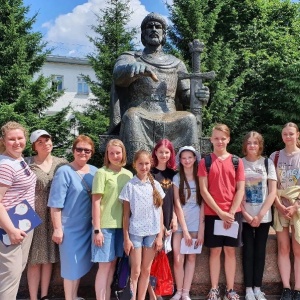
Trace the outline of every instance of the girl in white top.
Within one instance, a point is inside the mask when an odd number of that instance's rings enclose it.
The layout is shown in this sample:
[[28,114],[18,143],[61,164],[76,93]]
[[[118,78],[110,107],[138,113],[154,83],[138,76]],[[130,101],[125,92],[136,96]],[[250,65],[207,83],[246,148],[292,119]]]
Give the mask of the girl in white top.
[[243,161],[245,173],[245,195],[241,207],[244,219],[242,235],[243,239],[243,258],[244,280],[246,291],[246,300],[266,300],[261,288],[265,262],[266,245],[271,222],[272,221],[271,208],[276,195],[276,184],[277,178],[275,168],[272,160],[265,158],[261,156],[263,149],[263,137],[258,132],[252,131],[245,135],[242,148],[244,156]]
[[151,165],[151,154],[144,150],[140,150],[134,155],[133,166],[137,173],[124,187],[121,192],[119,198],[123,203],[123,219],[124,249],[126,254],[130,256],[131,270],[132,294],[132,300],[136,300],[136,294],[138,294],[137,300],[144,300],[146,293],[149,281],[151,265],[156,252],[162,248],[163,222],[163,218],[161,206],[165,195],[159,183],[154,179],[150,173]]
[[174,233],[173,238],[174,270],[177,292],[170,300],[190,300],[189,292],[194,274],[196,258],[196,254],[181,254],[180,251],[181,240],[184,239],[187,246],[191,246],[193,242],[192,238],[196,239],[194,246],[195,247],[203,244],[204,238],[204,214],[203,203],[201,199],[199,184],[197,176],[197,168],[200,156],[192,146],[187,146],[180,148],[176,158],[176,163],[179,168],[179,173],[175,175],[173,179],[174,189],[174,206],[178,221],[178,231]]
[[[300,300],[300,245],[295,238],[295,232],[294,219],[299,217],[298,213],[300,206],[299,195],[292,205],[285,197],[275,198],[275,208],[278,212],[279,216],[279,224],[273,224],[276,231],[278,248],[278,265],[283,285],[281,300]],[[299,128],[295,123],[289,122],[283,126],[282,133],[282,139],[285,145],[284,149],[278,151],[278,156],[276,159],[276,152],[272,153],[270,157],[275,163],[278,181],[278,189],[283,191],[293,186],[300,186],[300,151]],[[291,252],[290,233],[290,228],[292,232],[291,236],[292,240],[292,248],[294,256],[294,267],[295,281],[294,292],[292,292],[290,283],[291,267],[290,250]]]

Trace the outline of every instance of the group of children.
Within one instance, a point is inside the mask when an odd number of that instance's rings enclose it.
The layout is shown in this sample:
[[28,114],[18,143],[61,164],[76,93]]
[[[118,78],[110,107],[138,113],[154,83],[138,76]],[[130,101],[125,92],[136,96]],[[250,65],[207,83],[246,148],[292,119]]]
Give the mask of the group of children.
[[[92,253],[93,261],[100,263],[95,285],[97,300],[110,299],[110,290],[117,258],[122,256],[123,250],[130,256],[131,266],[132,299],[144,300],[148,289],[150,299],[162,299],[159,295],[155,295],[149,283],[151,265],[157,251],[162,249],[164,237],[173,232],[173,249],[176,292],[170,300],[190,300],[190,290],[195,268],[196,254],[181,254],[180,247],[183,239],[186,246],[199,246],[203,244],[210,249],[209,261],[211,285],[207,298],[211,300],[220,300],[220,293],[218,285],[221,266],[221,254],[223,249],[225,256],[224,262],[226,282],[225,300],[238,300],[239,296],[234,289],[236,263],[235,248],[243,246],[243,262],[246,293],[246,300],[266,300],[265,295],[261,290],[265,259],[265,251],[268,234],[272,219],[271,207],[275,199],[275,212],[278,216],[274,225],[278,239],[278,264],[284,287],[281,300],[300,300],[300,245],[297,236],[300,232],[295,223],[300,218],[297,214],[300,203],[297,199],[291,202],[290,187],[299,185],[300,165],[299,130],[295,123],[287,123],[282,130],[282,137],[285,144],[285,149],[272,154],[270,159],[263,158],[263,137],[254,130],[245,136],[242,148],[245,158],[241,159],[227,152],[227,146],[230,141],[230,130],[225,124],[218,124],[213,127],[211,137],[214,152],[201,159],[200,155],[191,145],[180,148],[176,156],[172,143],[166,139],[159,141],[151,154],[143,149],[134,154],[133,166],[136,175],[125,169],[126,161],[126,152],[123,143],[116,139],[109,141],[106,148],[104,167],[98,170],[94,178],[92,193],[94,231]],[[290,281],[291,265],[289,257],[289,228],[290,224],[292,229],[292,245],[294,254],[295,282],[294,292],[291,291]],[[236,237],[216,233],[218,220],[225,231],[236,228]]]

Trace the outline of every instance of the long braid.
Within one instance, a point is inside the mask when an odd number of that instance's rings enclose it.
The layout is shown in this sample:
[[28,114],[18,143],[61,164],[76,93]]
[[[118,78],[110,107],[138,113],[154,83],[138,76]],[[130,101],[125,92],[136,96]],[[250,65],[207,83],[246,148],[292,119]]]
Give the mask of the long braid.
[[153,202],[154,204],[157,208],[162,206],[163,202],[163,200],[155,186],[154,179],[151,173],[148,173],[148,177],[153,189]]

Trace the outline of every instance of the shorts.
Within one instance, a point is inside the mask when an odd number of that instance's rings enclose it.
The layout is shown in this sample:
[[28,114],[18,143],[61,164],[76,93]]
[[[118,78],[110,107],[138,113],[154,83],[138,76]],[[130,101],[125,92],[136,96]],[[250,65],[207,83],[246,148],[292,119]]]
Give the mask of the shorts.
[[294,225],[293,218],[289,219],[287,219],[279,214],[279,218],[278,218],[280,223],[282,227],[287,227],[292,226]]
[[242,212],[237,212],[235,215],[235,221],[237,221],[239,225],[238,234],[237,238],[234,238],[226,236],[214,235],[214,224],[215,220],[219,220],[221,219],[217,216],[206,215],[205,218],[204,240],[204,245],[209,248],[224,247],[222,246],[233,247],[240,247],[243,245],[242,240],[242,218],[243,220]]
[[124,241],[123,236],[123,230],[119,228],[116,229],[112,228],[102,228],[101,231],[104,237],[104,244],[100,247],[96,246],[93,241],[93,237],[92,240],[92,248],[91,246],[92,256],[91,261],[94,262],[109,262],[113,261],[116,257],[122,257],[124,249],[123,246]]
[[157,234],[148,236],[139,236],[131,234],[129,234],[129,237],[131,241],[133,244],[134,248],[138,248],[145,247],[151,248],[152,247],[155,240],[157,236]]

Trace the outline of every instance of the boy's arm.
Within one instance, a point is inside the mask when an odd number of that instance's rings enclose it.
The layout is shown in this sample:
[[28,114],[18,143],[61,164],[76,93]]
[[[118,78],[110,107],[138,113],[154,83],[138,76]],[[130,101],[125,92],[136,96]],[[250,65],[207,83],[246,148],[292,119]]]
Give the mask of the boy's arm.
[[230,214],[226,212],[225,212],[217,205],[215,201],[211,195],[208,190],[208,185],[207,176],[201,176],[199,177],[199,181],[200,191],[202,196],[205,202],[209,207],[215,211],[215,212],[223,221],[231,223],[234,221],[234,217]]

